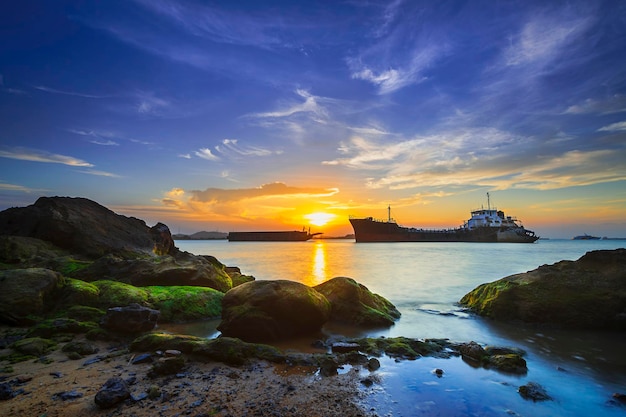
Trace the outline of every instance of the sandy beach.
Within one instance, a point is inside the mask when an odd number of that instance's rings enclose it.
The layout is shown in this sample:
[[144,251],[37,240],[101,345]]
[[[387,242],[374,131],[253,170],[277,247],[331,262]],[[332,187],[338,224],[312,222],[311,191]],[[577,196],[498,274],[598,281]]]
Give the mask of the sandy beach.
[[[355,367],[336,376],[322,377],[312,368],[269,364],[260,360],[237,368],[215,362],[205,363],[188,358],[183,372],[171,376],[148,377],[151,364],[131,364],[135,353],[127,352],[123,346],[114,347],[104,342],[90,342],[98,345],[100,352],[72,361],[59,349],[46,356],[48,364],[38,360],[29,360],[15,364],[1,363],[0,382],[9,384],[16,395],[11,399],[0,401],[0,416],[44,416],[48,417],[67,416],[180,416],[333,416],[354,417],[375,415],[365,411],[361,402],[366,389],[360,381],[367,377],[372,378],[368,370]],[[110,409],[100,409],[93,399],[108,378],[119,377],[130,382],[131,398]],[[9,349],[0,350],[0,357],[10,353]],[[94,358],[106,358],[90,364]]]

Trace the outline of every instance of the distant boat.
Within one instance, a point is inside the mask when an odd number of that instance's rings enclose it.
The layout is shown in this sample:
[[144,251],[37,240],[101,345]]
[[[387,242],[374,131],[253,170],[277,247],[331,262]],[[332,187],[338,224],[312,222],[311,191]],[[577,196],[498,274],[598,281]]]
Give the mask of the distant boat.
[[532,243],[540,238],[533,232],[526,229],[511,216],[505,216],[504,212],[490,207],[489,198],[489,193],[487,193],[488,201],[488,208],[471,211],[471,218],[458,228],[434,230],[412,228],[399,226],[391,217],[391,210],[388,206],[388,220],[377,220],[371,217],[361,218],[350,218],[349,220],[355,232],[355,239],[357,243],[362,242],[499,242],[522,243]]
[[600,240],[600,237],[589,235],[585,233],[585,234],[573,237],[573,240]]
[[310,239],[314,236],[322,234],[321,232],[316,233],[312,233],[302,230],[304,231],[264,231],[242,232],[230,232],[228,235],[228,241],[306,241]]

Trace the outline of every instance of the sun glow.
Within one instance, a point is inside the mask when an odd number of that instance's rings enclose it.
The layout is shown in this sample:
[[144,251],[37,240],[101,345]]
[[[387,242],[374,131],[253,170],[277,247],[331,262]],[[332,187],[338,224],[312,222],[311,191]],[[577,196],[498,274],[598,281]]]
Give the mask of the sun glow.
[[337,218],[335,214],[326,213],[322,212],[314,212],[316,213],[311,213],[304,216],[312,225],[319,226],[323,226],[335,218]]

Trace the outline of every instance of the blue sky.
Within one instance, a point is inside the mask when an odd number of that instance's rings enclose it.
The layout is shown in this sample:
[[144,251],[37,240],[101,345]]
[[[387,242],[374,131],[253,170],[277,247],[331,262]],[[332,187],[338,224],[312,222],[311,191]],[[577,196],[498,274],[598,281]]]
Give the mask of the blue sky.
[[31,204],[42,194],[88,197],[118,212],[154,223],[162,220],[174,231],[302,228],[309,213],[320,212],[330,215],[329,230],[350,233],[348,215],[384,217],[389,203],[399,223],[413,226],[454,227],[467,218],[470,210],[485,204],[488,191],[493,203],[543,236],[566,237],[584,233],[626,238],[626,3],[621,1],[444,1],[212,2],[179,0],[73,1],[11,1],[0,17],[0,209]]

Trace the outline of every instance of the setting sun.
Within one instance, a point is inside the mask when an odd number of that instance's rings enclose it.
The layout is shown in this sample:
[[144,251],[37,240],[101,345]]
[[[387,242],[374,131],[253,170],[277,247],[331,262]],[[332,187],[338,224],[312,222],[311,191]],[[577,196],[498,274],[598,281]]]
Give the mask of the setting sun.
[[304,216],[307,220],[308,219],[311,224],[317,226],[322,226],[326,225],[329,221],[333,220],[336,216],[336,215],[328,213],[319,212],[315,212],[315,213],[308,214]]

